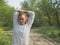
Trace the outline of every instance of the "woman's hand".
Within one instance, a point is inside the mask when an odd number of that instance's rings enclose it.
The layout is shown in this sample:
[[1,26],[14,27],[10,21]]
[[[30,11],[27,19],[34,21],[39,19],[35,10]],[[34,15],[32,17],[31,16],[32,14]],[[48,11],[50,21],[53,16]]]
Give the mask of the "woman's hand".
[[26,10],[19,10],[22,12],[29,12]]
[[18,12],[23,12],[21,13],[25,12],[28,12],[28,10],[15,10]]

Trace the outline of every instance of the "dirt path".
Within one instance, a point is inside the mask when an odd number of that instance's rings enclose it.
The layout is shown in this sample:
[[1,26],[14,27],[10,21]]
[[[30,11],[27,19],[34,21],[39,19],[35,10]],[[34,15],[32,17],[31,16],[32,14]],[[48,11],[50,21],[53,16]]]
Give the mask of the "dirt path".
[[30,35],[30,45],[60,45],[60,44],[58,44],[54,41],[53,40],[46,37],[41,34],[31,32]]

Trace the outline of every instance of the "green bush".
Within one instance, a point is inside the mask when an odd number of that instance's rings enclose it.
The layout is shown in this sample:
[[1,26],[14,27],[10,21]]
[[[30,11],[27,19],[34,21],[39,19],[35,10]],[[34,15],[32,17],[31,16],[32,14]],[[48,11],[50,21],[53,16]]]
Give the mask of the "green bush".
[[11,40],[12,42],[11,36],[6,35],[2,34],[0,36],[0,45],[11,45]]
[[4,33],[4,28],[0,27],[0,34]]

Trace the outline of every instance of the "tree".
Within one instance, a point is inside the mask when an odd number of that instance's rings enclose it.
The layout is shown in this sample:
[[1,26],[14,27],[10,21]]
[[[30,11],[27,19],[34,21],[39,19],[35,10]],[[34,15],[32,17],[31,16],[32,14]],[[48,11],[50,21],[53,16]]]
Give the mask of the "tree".
[[[60,18],[59,13],[60,10],[59,5],[60,3],[58,2],[57,1],[57,7],[59,8],[54,8],[56,5],[53,5],[53,1],[51,0],[37,0],[39,1],[35,0],[28,0],[30,1],[25,1],[22,3],[22,7],[21,8],[23,9],[30,10],[34,11],[36,15],[35,18],[35,23],[32,25],[37,26],[48,26],[46,25],[50,26],[54,26],[52,25],[56,26],[58,24],[58,26],[60,22],[59,21],[59,16]],[[57,20],[57,24],[56,23]]]
[[4,0],[0,0],[0,27],[7,27],[11,28],[13,25],[13,17],[14,9],[15,8],[11,7],[4,2]]
[[60,0],[55,0],[54,4],[53,2],[53,7],[54,9],[53,10],[55,18],[57,22],[57,25],[60,26],[59,16],[58,11],[59,10],[60,10],[59,6],[60,4]]

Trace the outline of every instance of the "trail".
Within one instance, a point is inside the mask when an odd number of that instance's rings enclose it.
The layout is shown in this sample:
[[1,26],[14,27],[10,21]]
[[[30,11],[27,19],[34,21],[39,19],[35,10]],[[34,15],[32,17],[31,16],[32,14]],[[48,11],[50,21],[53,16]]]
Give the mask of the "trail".
[[33,32],[31,32],[30,35],[30,45],[60,45],[60,44],[59,44],[51,39],[47,37],[44,35]]
[[[28,45],[60,45],[60,43],[58,43],[44,35],[37,33],[33,31],[31,31],[30,34],[30,44]],[[5,33],[12,35],[12,31],[5,31]]]

